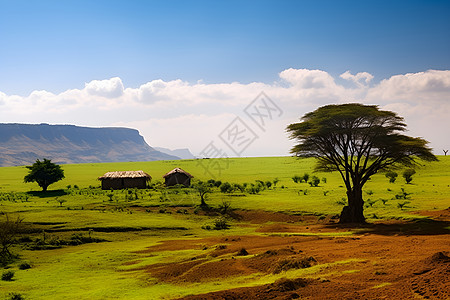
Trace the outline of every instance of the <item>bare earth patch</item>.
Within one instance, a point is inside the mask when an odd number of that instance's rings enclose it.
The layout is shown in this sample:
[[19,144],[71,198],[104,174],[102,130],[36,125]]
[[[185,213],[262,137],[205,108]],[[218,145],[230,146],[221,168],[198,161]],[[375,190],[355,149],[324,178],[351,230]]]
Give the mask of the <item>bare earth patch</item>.
[[[152,255],[161,251],[195,249],[205,252],[176,263],[162,263],[145,267],[145,271],[160,281],[175,284],[183,284],[219,281],[229,277],[256,274],[281,274],[293,269],[309,268],[313,266],[325,266],[303,278],[281,279],[263,286],[239,288],[184,297],[184,299],[376,299],[450,299],[450,209],[438,212],[421,212],[431,218],[423,221],[395,221],[372,224],[362,227],[345,227],[329,222],[312,224],[309,215],[303,223],[301,217],[284,215],[277,213],[249,212],[239,213],[247,222],[254,218],[254,223],[259,224],[258,234],[245,236],[229,236],[169,241],[148,248],[140,254]],[[343,236],[341,232],[352,230],[357,233]]]

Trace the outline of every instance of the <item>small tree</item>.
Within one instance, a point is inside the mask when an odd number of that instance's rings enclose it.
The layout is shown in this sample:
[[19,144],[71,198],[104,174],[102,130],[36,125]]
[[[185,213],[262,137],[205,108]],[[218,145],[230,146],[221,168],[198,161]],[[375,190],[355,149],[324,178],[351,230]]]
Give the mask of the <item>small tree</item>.
[[395,182],[398,175],[396,172],[392,171],[389,171],[385,173],[385,175],[389,180],[390,183],[394,183]]
[[409,184],[412,180],[412,176],[417,172],[413,169],[406,169],[403,173],[403,177],[404,177],[407,184]]
[[193,187],[199,194],[201,202],[201,206],[204,207],[208,206],[207,205],[205,201],[207,196],[207,194],[212,192],[211,185],[205,182],[199,181],[193,185]]
[[20,226],[22,221],[19,217],[14,221],[9,219],[8,215],[6,215],[6,220],[0,222],[0,263],[4,264],[8,262],[14,256],[10,251],[10,247],[14,244],[16,240],[16,236],[19,232]]
[[53,163],[49,160],[44,158],[41,162],[38,158],[32,166],[25,166],[30,170],[29,174],[24,177],[24,182],[26,183],[31,182],[35,182],[41,187],[44,192],[47,191],[48,186],[64,178],[64,172],[62,168],[58,165]]

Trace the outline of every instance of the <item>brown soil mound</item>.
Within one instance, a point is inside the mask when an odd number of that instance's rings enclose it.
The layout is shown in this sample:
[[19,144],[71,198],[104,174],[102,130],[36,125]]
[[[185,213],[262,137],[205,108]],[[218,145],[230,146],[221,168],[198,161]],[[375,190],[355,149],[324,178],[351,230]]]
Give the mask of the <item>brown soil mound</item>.
[[[362,229],[358,228],[359,235],[339,236],[340,232],[355,229],[333,224],[320,224],[279,222],[274,224],[266,224],[261,220],[275,220],[279,217],[272,214],[256,217],[260,225],[259,234],[244,236],[220,236],[208,238],[167,241],[151,247],[139,253],[143,255],[152,255],[161,251],[196,249],[196,255],[179,262],[153,265],[145,267],[145,271],[161,282],[169,282],[173,284],[183,284],[220,281],[230,277],[260,273],[265,274],[282,274],[292,269],[307,268],[318,265],[313,274],[294,279],[282,279],[271,284],[255,287],[237,288],[229,290],[185,297],[185,299],[340,299],[450,299],[450,258],[450,231],[448,230],[450,218],[445,211],[432,213],[440,219],[423,222],[396,221],[369,225]],[[309,234],[304,236],[293,234],[305,232]],[[287,216],[286,220],[294,221]]]

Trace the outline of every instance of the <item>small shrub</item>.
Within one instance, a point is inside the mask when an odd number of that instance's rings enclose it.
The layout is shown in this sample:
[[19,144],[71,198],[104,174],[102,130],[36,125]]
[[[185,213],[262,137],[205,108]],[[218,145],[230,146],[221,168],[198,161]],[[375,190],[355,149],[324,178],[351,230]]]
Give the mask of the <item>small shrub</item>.
[[307,183],[310,176],[308,173],[305,173],[303,176],[302,181],[305,181],[303,182]]
[[1,279],[3,281],[12,281],[12,277],[13,278],[15,274],[14,271],[8,270],[10,271],[3,272]]
[[326,196],[327,196],[328,192],[329,193],[328,189],[327,191],[323,191],[323,195]]
[[249,254],[247,250],[245,248],[241,248],[237,253],[236,256],[247,256]]
[[407,169],[403,172],[403,176],[407,184],[409,184],[412,180],[412,176],[417,172],[413,169]]
[[406,201],[402,202],[401,203],[399,202],[397,206],[402,210],[403,210],[404,206],[405,208],[407,204],[411,202],[409,201]]
[[328,178],[324,177],[321,179],[324,184],[328,183],[327,182],[327,179]]
[[382,201],[383,205],[387,205],[386,204],[388,201],[388,199],[379,199]]
[[309,183],[311,187],[317,187],[319,184],[320,183],[320,179],[316,176],[312,176],[310,181],[307,183]]
[[19,269],[22,270],[30,269],[31,267],[31,265],[29,263],[25,262],[23,264],[22,262],[19,266]]
[[225,218],[221,217],[220,217],[214,220],[214,229],[217,230],[221,230],[228,229],[230,226],[228,222]]
[[304,179],[303,178],[297,175],[296,175],[292,177],[292,180],[296,183],[302,183],[300,182]]
[[19,293],[15,293],[13,292],[8,294],[8,298],[6,299],[11,300],[23,300],[25,299],[24,296],[23,296]]
[[219,205],[219,209],[222,214],[226,214],[231,211],[231,203],[226,201],[222,201],[221,205],[220,203]]
[[224,193],[230,193],[234,190],[233,189],[230,183],[226,182],[223,182],[220,186],[220,188],[219,186],[221,192]]
[[388,178],[390,183],[395,183],[396,179],[398,175],[397,173],[393,171],[390,171],[385,173],[385,177],[387,177]]

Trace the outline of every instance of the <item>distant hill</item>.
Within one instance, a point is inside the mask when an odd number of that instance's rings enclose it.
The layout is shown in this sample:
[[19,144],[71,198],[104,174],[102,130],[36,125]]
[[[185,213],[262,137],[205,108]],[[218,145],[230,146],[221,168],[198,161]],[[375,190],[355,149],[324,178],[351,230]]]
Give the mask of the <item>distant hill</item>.
[[186,148],[180,149],[171,150],[166,148],[158,147],[154,147],[154,149],[163,153],[170,154],[168,155],[176,156],[182,159],[195,159],[196,157],[191,153],[189,149]]
[[179,157],[160,152],[149,146],[137,130],[126,128],[99,128],[81,127],[72,125],[24,124],[0,124],[0,166],[30,165],[38,159],[47,158],[56,163],[89,163],[112,162],[139,161],[169,160],[180,159]]

